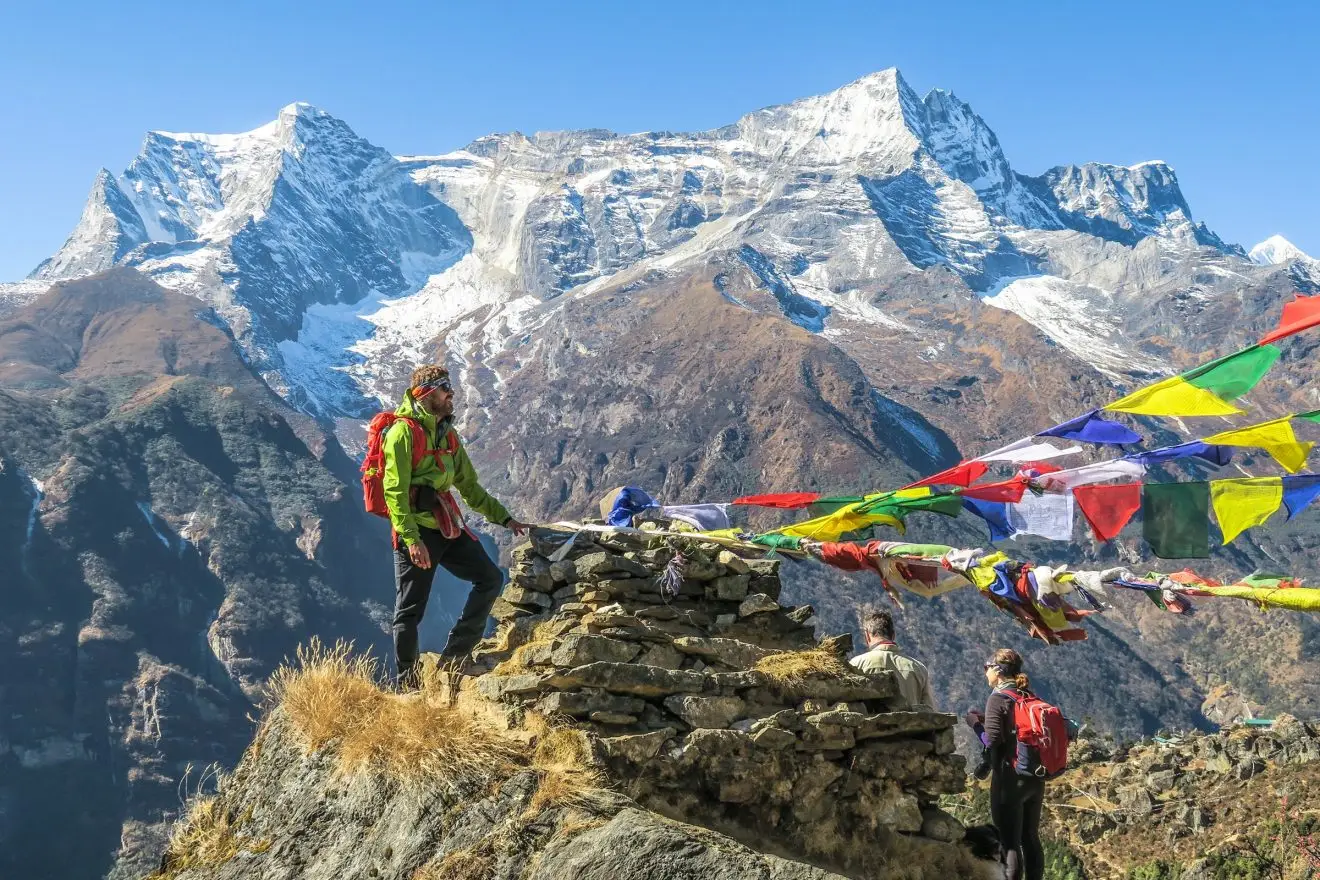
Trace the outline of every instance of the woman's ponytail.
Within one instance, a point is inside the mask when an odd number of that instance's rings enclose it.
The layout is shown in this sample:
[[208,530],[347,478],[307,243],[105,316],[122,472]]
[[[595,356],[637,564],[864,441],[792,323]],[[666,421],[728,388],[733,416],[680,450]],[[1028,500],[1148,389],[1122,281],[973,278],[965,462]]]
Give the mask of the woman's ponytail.
[[1020,654],[1011,649],[1000,649],[994,653],[993,661],[1005,679],[1011,680],[1016,688],[1024,691],[1029,689],[1029,677],[1022,669],[1024,662]]

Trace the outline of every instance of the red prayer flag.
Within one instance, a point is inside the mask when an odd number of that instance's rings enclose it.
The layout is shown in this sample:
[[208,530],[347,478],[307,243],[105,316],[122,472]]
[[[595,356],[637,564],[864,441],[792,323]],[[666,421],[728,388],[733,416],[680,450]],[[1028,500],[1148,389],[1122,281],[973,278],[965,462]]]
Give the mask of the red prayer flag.
[[1097,538],[1102,541],[1113,540],[1141,507],[1141,483],[1112,485],[1091,485],[1075,487],[1073,491],[1077,503]]
[[1286,337],[1320,324],[1320,295],[1308,296],[1297,294],[1292,301],[1284,305],[1278,327],[1261,338],[1259,344],[1264,345]]
[[1018,476],[1001,482],[991,483],[965,488],[957,492],[959,496],[990,502],[1020,503],[1028,482],[1025,477]]
[[731,504],[777,508],[782,509],[798,509],[807,507],[820,498],[820,493],[795,492],[785,493],[769,494],[746,496],[734,499]]
[[931,485],[944,484],[966,487],[985,474],[988,470],[988,465],[979,461],[974,460],[962,462],[950,468],[911,484],[904,488],[913,488]]

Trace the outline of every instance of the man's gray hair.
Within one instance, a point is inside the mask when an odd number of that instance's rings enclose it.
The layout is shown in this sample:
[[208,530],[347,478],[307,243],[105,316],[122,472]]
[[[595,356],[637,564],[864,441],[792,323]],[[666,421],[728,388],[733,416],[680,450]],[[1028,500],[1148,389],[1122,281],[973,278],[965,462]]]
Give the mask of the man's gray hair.
[[859,621],[864,634],[874,637],[892,640],[895,634],[893,618],[889,611],[872,606],[862,606],[858,612]]

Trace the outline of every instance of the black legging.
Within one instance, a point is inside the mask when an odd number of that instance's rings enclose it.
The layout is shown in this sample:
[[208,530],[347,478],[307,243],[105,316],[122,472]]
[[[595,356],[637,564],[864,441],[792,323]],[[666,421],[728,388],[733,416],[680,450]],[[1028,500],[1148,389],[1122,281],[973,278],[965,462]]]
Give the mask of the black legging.
[[991,813],[1002,847],[1007,880],[1042,880],[1044,872],[1044,854],[1039,832],[1043,804],[1044,780],[1036,777],[1019,775],[1009,766],[994,773],[991,785]]

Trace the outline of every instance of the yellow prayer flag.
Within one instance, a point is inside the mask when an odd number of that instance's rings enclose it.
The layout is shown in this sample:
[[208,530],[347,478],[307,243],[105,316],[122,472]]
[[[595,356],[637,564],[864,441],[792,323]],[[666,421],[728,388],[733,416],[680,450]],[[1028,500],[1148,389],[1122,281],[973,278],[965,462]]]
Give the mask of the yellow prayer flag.
[[1268,477],[1211,481],[1210,486],[1212,506],[1224,537],[1223,543],[1228,544],[1244,530],[1264,524],[1281,505],[1283,496],[1282,477]]
[[1240,598],[1256,602],[1266,607],[1275,607],[1308,612],[1320,612],[1320,589],[1302,587],[1282,588],[1255,588],[1243,585],[1209,586],[1197,585],[1196,589],[1217,596]]
[[1295,473],[1303,467],[1314,443],[1297,441],[1289,416],[1224,432],[1202,439],[1206,444],[1242,447],[1256,447],[1265,450],[1283,467],[1290,473]]
[[1180,377],[1175,376],[1138,390],[1104,407],[1104,410],[1156,416],[1223,416],[1239,414],[1244,411],[1211,392],[1197,387]]
[[837,541],[843,534],[874,525],[891,525],[903,534],[905,530],[903,523],[898,518],[886,513],[862,513],[857,511],[861,504],[851,504],[831,514],[815,518],[780,529],[774,533],[820,541]]

